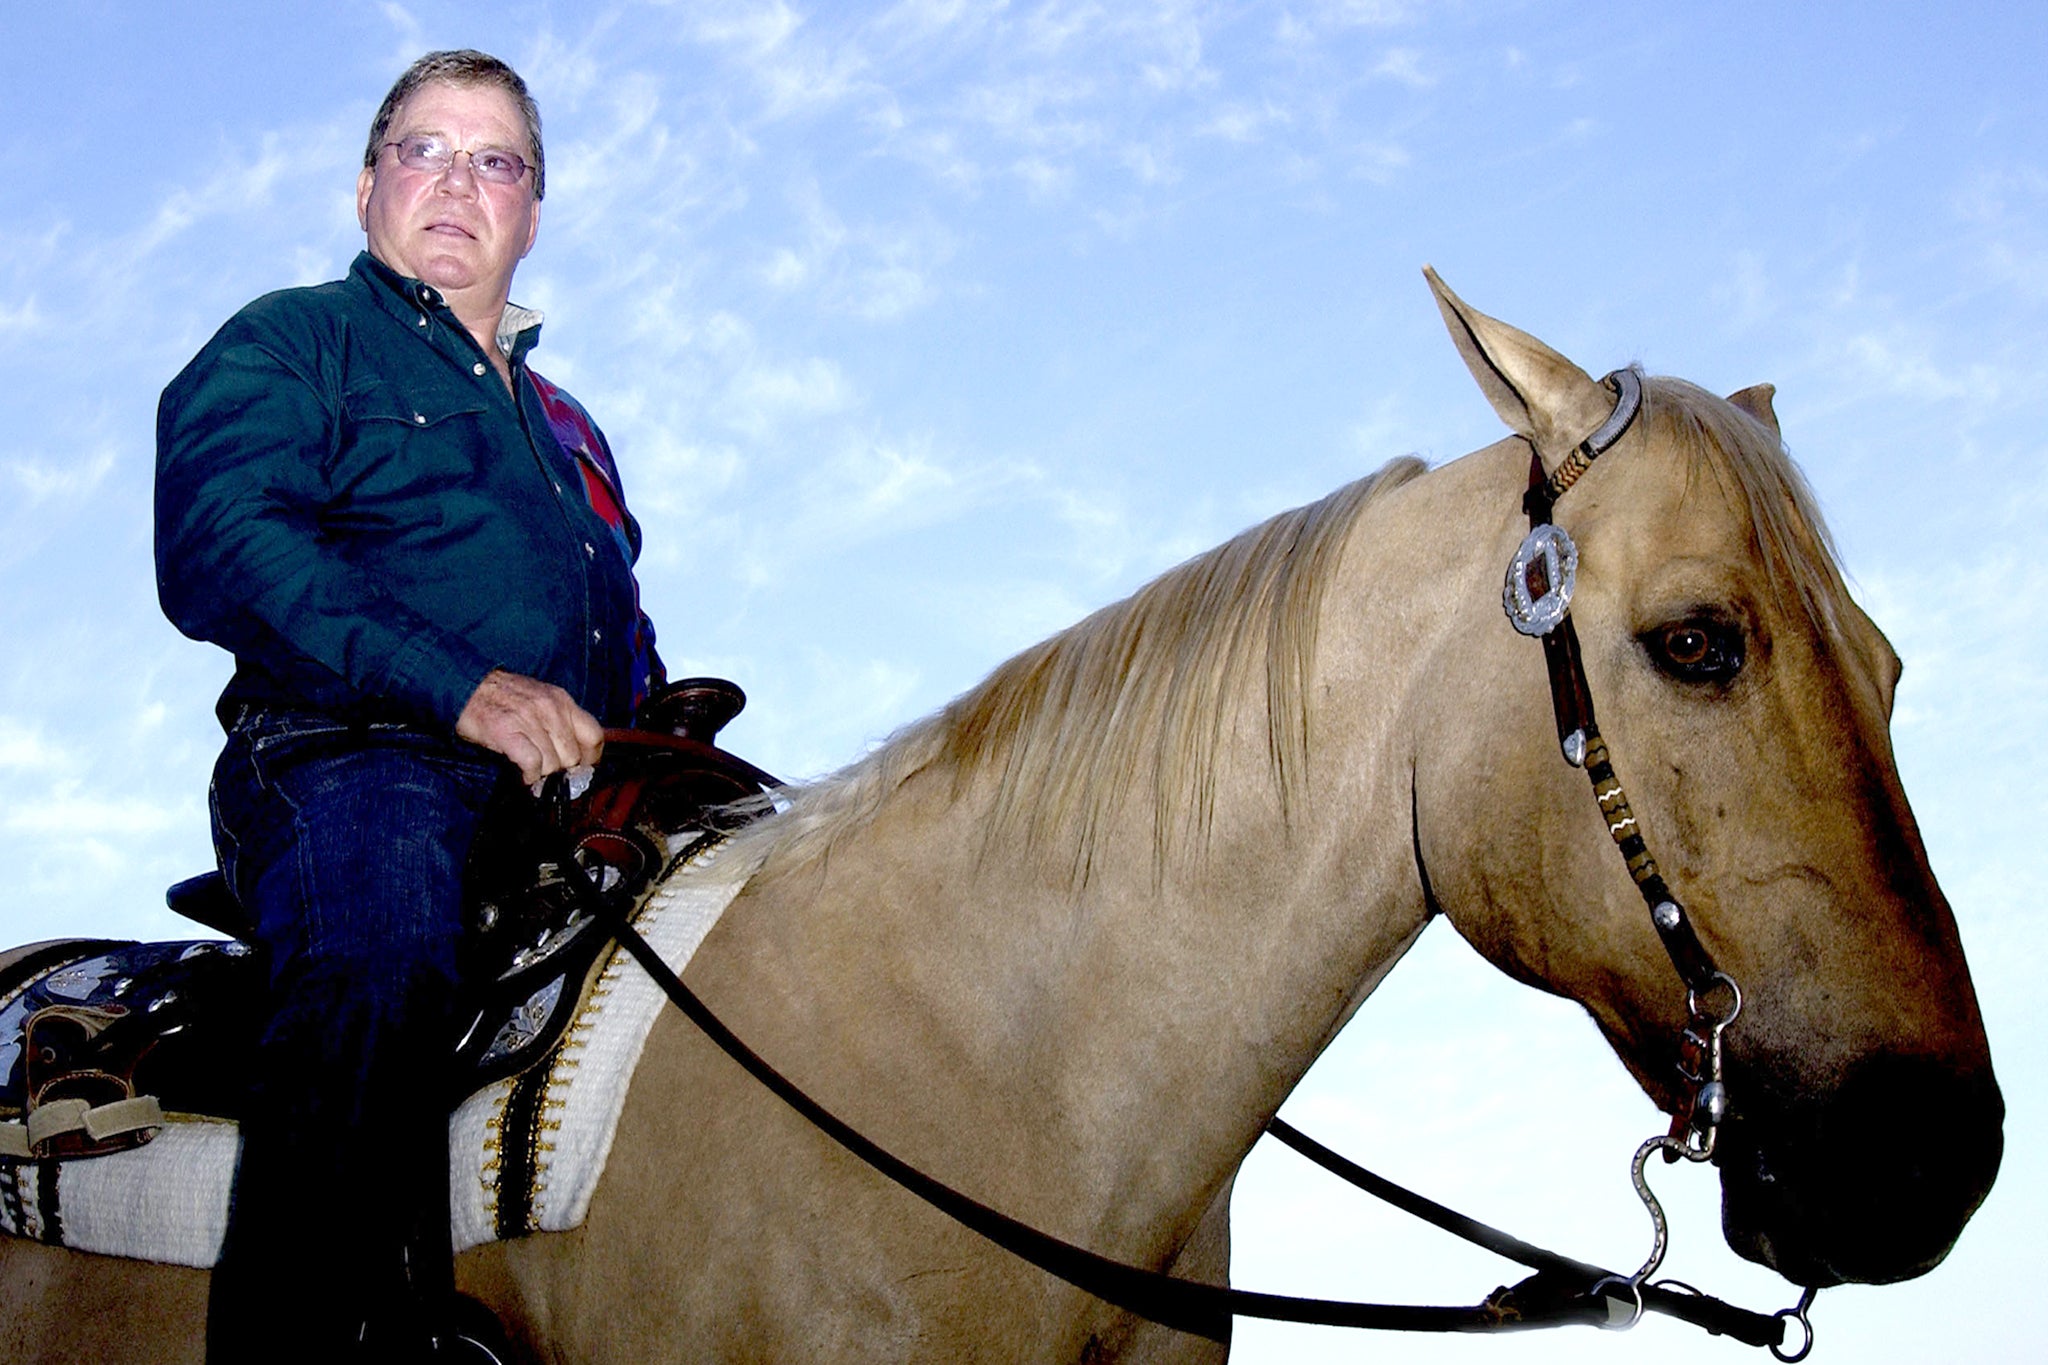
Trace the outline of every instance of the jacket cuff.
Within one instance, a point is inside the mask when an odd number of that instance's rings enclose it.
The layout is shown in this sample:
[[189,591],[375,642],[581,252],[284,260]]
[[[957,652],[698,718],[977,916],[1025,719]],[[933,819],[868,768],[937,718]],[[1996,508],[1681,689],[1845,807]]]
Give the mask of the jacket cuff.
[[461,712],[485,676],[497,666],[464,638],[447,632],[431,631],[412,635],[392,659],[386,672],[382,691],[424,714],[452,736]]

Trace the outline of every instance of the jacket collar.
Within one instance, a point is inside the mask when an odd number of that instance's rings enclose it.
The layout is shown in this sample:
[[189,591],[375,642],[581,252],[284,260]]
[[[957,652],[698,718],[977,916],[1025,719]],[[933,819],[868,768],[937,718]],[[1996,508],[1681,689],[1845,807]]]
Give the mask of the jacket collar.
[[[382,308],[409,322],[422,317],[437,317],[461,331],[461,325],[437,288],[396,271],[365,250],[359,253],[351,267],[351,276],[360,280]],[[538,341],[544,317],[540,311],[507,302],[496,329],[496,341],[513,365],[518,366]]]

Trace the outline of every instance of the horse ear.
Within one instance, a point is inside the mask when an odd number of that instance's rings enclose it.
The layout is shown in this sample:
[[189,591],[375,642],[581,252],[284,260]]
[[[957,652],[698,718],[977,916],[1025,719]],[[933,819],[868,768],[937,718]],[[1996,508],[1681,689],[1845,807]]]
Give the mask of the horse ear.
[[1763,424],[1774,436],[1782,440],[1779,423],[1773,407],[1774,385],[1766,383],[1752,386],[1729,395],[1726,401]]
[[1447,287],[1430,266],[1423,269],[1453,339],[1474,378],[1501,419],[1552,462],[1561,457],[1607,420],[1615,405],[1614,394],[1560,354],[1532,336],[1473,309]]

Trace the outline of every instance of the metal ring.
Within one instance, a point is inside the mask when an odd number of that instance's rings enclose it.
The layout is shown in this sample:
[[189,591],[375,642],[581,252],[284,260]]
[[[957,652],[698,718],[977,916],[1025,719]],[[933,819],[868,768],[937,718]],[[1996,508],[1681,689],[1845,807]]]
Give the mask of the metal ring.
[[1789,1365],[1794,1362],[1802,1361],[1810,1353],[1815,1341],[1815,1333],[1807,1314],[1819,1291],[1816,1287],[1809,1286],[1804,1291],[1796,1307],[1777,1311],[1773,1316],[1782,1320],[1788,1319],[1799,1323],[1804,1333],[1804,1340],[1796,1352],[1787,1354],[1778,1343],[1768,1343],[1769,1350],[1776,1359]]
[[1733,1023],[1740,1014],[1743,1006],[1743,995],[1737,983],[1725,973],[1716,969],[1707,989],[1711,990],[1714,986],[1725,985],[1731,994],[1732,1003],[1727,1015],[1719,1017],[1709,1014],[1701,1008],[1699,991],[1688,986],[1687,995],[1688,1010],[1694,1017],[1707,1020],[1717,1029],[1724,1029]]
[[1625,1331],[1637,1325],[1645,1314],[1645,1307],[1640,1282],[1618,1275],[1609,1275],[1595,1282],[1588,1290],[1588,1294],[1610,1302],[1619,1301],[1619,1295],[1611,1296],[1605,1292],[1606,1287],[1612,1285],[1627,1290],[1633,1308],[1626,1320],[1616,1321],[1610,1308],[1608,1317],[1595,1324],[1604,1330]]

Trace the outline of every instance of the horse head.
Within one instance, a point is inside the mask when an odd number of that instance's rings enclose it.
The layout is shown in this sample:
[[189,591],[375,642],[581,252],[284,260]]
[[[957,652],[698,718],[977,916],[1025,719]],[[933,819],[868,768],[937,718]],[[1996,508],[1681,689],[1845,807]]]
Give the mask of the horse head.
[[[1887,1282],[1922,1274],[1943,1258],[1990,1187],[2001,1159],[2003,1105],[1953,915],[1931,871],[1891,755],[1887,725],[1901,665],[1882,634],[1848,596],[1808,491],[1784,452],[1767,385],[1719,398],[1678,380],[1643,379],[1640,417],[1556,502],[1554,518],[1579,547],[1573,619],[1600,727],[1647,846],[1715,964],[1741,989],[1742,1006],[1724,1035],[1729,1112],[1715,1146],[1729,1246],[1798,1283]],[[1673,1114],[1693,1101],[1678,1064],[1689,1002],[1584,777],[1560,757],[1541,648],[1488,609],[1436,661],[1439,690],[1416,740],[1416,844],[1434,903],[1486,957],[1515,977],[1582,1003],[1648,1095]],[[1493,565],[1505,567],[1522,532],[1519,476],[1534,454],[1550,473],[1617,409],[1617,393],[1538,340],[1469,308],[1430,273],[1444,317],[1473,376],[1516,437],[1478,457],[1502,486]]]

